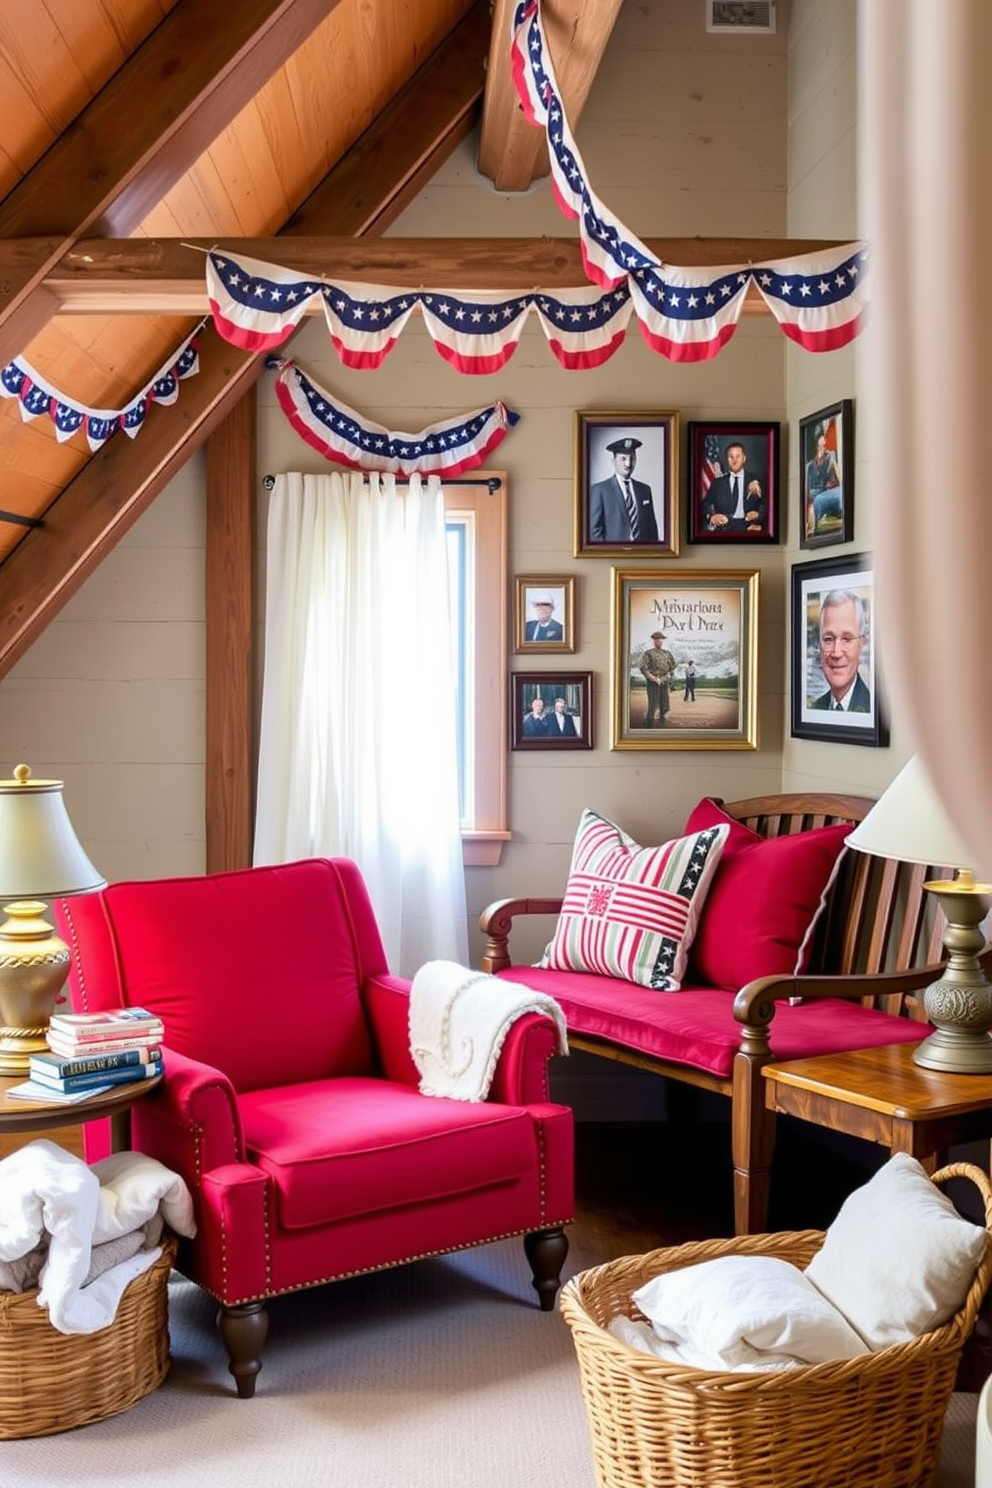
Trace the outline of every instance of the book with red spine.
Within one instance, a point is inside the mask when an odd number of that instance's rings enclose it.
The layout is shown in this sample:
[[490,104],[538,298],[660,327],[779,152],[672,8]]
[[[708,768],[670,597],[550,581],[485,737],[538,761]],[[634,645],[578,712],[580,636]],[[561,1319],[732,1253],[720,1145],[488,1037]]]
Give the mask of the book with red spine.
[[71,1037],[75,1043],[86,1043],[96,1040],[105,1041],[117,1036],[130,1038],[140,1034],[146,1043],[159,1042],[164,1032],[164,1025],[159,1017],[142,1008],[123,1008],[85,1014],[53,1013],[50,1020],[50,1028],[62,1035]]
[[83,1057],[93,1057],[121,1052],[145,1052],[146,1058],[138,1062],[146,1062],[153,1057],[160,1046],[158,1040],[149,1041],[146,1036],[138,1035],[133,1038],[79,1041],[61,1036],[57,1031],[49,1028],[45,1036],[50,1050],[56,1057],[66,1058]]

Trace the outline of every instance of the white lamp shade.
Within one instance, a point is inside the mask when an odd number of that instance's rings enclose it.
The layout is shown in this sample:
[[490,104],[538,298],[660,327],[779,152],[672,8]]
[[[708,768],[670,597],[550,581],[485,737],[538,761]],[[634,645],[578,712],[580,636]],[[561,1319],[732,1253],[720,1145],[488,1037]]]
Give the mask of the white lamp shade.
[[56,780],[32,780],[27,766],[17,766],[14,779],[0,781],[0,900],[19,899],[49,899],[58,895],[85,892],[102,887],[107,882],[90,861],[78,840],[68,815],[62,795],[64,783]]
[[971,869],[974,864],[974,854],[961,838],[936,794],[929,777],[918,757],[914,756],[897,775],[878,801],[845,840],[847,845],[869,854],[895,858],[932,867]]

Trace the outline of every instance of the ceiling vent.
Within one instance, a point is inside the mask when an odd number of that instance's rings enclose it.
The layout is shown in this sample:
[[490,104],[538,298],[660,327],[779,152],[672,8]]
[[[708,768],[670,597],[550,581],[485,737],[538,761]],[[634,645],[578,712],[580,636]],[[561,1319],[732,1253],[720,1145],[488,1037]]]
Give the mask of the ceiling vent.
[[773,34],[776,30],[776,9],[775,0],[706,0],[706,28],[708,32]]

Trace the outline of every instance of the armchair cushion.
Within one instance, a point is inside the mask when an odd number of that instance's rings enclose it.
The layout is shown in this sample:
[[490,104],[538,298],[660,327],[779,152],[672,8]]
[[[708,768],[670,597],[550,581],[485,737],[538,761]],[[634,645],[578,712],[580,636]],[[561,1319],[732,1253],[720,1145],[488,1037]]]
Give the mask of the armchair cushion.
[[658,846],[641,847],[617,825],[588,808],[583,811],[575,839],[568,881],[555,931],[540,964],[558,971],[590,972],[627,981],[659,991],[678,991],[702,906],[730,829],[722,824],[709,826]]
[[807,969],[815,926],[836,873],[852,824],[844,823],[805,830],[796,834],[765,838],[729,816],[713,798],[703,798],[692,811],[684,827],[687,834],[725,825],[729,834],[708,893],[691,948],[689,976],[693,982],[736,991],[754,979],[769,975],[799,975]]
[[422,1096],[415,1088],[377,1078],[346,1077],[248,1093],[239,1099],[249,1158],[272,1179],[279,1224],[288,1230],[317,1226],[414,1204],[424,1204],[512,1181],[537,1168],[532,1115],[527,1109]]

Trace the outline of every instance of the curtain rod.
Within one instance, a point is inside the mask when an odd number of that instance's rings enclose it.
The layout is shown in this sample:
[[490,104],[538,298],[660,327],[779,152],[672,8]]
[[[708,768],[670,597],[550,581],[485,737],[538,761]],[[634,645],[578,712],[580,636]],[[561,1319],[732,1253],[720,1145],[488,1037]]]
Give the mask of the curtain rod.
[[[445,479],[442,475],[441,480],[442,486],[486,486],[491,494],[495,494],[501,487],[501,478],[497,477],[479,478],[467,478]],[[270,492],[273,487],[276,477],[270,474],[263,476],[262,484],[264,488]]]

